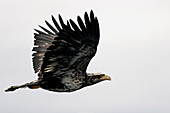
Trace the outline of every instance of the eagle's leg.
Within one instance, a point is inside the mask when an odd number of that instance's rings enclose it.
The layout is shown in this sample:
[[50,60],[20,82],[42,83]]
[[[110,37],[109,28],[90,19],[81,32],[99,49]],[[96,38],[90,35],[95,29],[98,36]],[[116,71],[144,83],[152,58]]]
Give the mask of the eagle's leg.
[[31,89],[35,89],[40,88],[40,86],[39,82],[35,81],[33,82],[28,83],[21,85],[16,86],[12,86],[4,91],[7,91],[5,92],[11,91],[15,91],[16,89],[23,88],[27,87]]

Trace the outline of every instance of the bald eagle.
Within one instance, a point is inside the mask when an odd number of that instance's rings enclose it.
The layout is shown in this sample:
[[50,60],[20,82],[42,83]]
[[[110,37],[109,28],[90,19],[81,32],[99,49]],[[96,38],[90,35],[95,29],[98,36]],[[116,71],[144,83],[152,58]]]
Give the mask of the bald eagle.
[[31,89],[35,89],[40,88],[51,91],[58,92],[70,92],[75,91],[84,87],[92,85],[100,82],[106,80],[112,80],[109,76],[99,73],[86,73],[87,66],[96,53],[100,35],[99,30],[99,25],[97,17],[95,17],[92,9],[89,15],[85,11],[84,18],[84,22],[78,15],[77,19],[78,25],[71,19],[67,21],[67,24],[64,23],[62,18],[59,14],[59,20],[60,26],[54,17],[52,15],[52,20],[55,26],[55,27],[50,24],[46,20],[45,22],[50,29],[49,30],[41,26],[39,26],[43,31],[35,29],[36,33],[34,33],[34,39],[35,37],[33,51],[34,51],[33,55],[33,66],[35,73],[38,73],[38,80],[21,85],[16,86],[12,86],[4,91],[13,91],[19,88],[23,88],[27,87]]

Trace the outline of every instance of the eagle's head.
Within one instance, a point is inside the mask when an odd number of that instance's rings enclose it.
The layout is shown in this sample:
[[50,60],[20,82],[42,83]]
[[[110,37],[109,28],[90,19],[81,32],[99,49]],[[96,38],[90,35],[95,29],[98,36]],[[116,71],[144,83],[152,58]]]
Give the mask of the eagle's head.
[[89,85],[87,86],[92,85],[98,83],[105,80],[111,80],[111,77],[105,74],[97,73],[87,73],[88,76],[87,77],[86,85]]

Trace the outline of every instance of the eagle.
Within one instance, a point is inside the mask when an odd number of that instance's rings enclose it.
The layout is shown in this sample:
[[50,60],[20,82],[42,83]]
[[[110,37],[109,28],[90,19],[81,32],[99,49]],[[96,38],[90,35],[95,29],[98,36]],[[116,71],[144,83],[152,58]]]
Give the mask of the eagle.
[[49,22],[45,21],[45,22],[48,27],[48,29],[39,25],[42,30],[34,29],[36,33],[34,33],[34,39],[35,37],[32,57],[33,63],[33,67],[35,72],[38,76],[37,80],[21,85],[13,86],[5,90],[6,92],[15,90],[19,88],[26,88],[34,89],[41,88],[49,91],[60,92],[72,92],[80,89],[100,82],[106,80],[111,80],[111,77],[105,74],[97,73],[87,73],[86,71],[89,63],[96,53],[98,44],[99,43],[100,33],[98,19],[94,15],[93,11],[91,10],[89,16],[87,12],[84,13],[84,22],[80,16],[77,16],[77,24],[71,19],[67,20],[66,25],[59,13],[58,17],[59,19],[58,23],[52,15],[52,21],[54,25],[52,26]]

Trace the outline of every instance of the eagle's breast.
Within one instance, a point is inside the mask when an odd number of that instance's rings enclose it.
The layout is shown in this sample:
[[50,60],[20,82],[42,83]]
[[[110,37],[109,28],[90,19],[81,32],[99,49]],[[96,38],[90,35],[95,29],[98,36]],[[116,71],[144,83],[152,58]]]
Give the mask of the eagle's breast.
[[73,91],[78,89],[82,87],[85,81],[85,77],[84,73],[80,70],[78,71],[77,69],[76,72],[73,68],[73,70],[69,70],[69,72],[67,72],[67,74],[63,76],[62,81],[61,81],[65,86],[65,88],[69,90],[73,90]]
[[72,70],[68,70],[62,71],[60,69],[60,74],[58,73],[59,74],[54,74],[49,78],[43,79],[41,87],[44,89],[51,90],[51,91],[64,92],[69,92],[74,91],[83,87],[85,83],[85,74],[84,76],[85,72],[84,74],[81,70],[70,69]]

